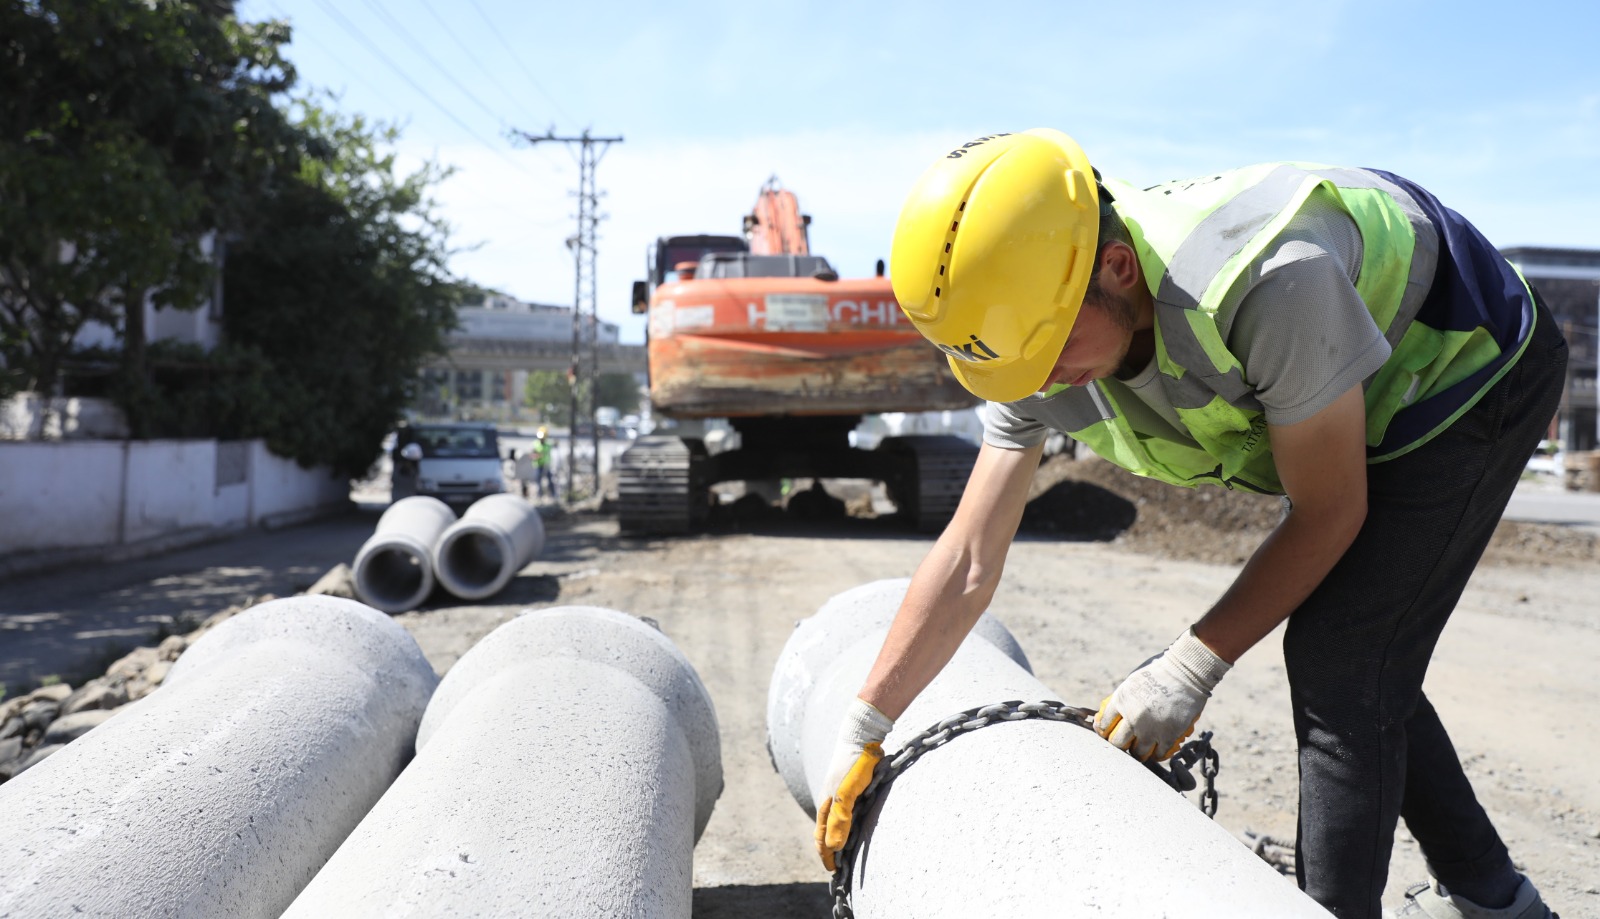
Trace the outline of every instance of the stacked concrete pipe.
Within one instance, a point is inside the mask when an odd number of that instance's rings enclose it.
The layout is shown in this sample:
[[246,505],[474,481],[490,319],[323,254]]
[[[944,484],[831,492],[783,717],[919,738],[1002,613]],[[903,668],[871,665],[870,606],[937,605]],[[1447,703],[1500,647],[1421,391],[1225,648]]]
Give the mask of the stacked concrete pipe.
[[443,680],[422,721],[416,759],[290,908],[285,917],[429,915],[688,918],[692,910],[692,847],[705,827],[722,787],[719,730],[710,697],[691,664],[657,628],[622,612],[592,607],[564,607],[524,614],[496,629],[463,656]]
[[472,504],[459,520],[449,526],[432,545],[433,568],[439,581],[449,592],[463,599],[474,600],[491,596],[503,589],[515,574],[536,557],[543,550],[544,536],[542,521],[535,508],[522,498],[507,494],[486,496]]
[[[1135,760],[1084,728],[1061,722],[1027,719],[979,728],[928,752],[898,776],[874,808],[859,816],[866,834],[851,877],[854,914],[861,919],[880,917],[1058,916],[1069,915],[1222,917],[1327,917],[1324,910]],[[812,815],[844,710],[871,668],[909,581],[879,581],[836,596],[796,628],[779,659],[768,695],[769,750],[798,803]],[[908,739],[950,715],[983,705],[1011,700],[1042,701],[1058,698],[1033,677],[1015,640],[987,613],[942,672],[899,719],[884,748],[891,757]]]
[[438,680],[411,636],[389,617],[351,600],[310,595],[269,602],[226,621],[200,639],[174,664],[162,687],[0,788],[0,916],[86,915],[128,917],[276,917],[285,909],[407,764],[422,712]]
[[443,501],[427,496],[412,496],[393,503],[380,518],[374,533],[359,550],[353,566],[353,580],[357,595],[368,605],[388,613],[405,612],[420,606],[433,591],[435,580],[431,551],[441,536],[456,519],[456,515]]

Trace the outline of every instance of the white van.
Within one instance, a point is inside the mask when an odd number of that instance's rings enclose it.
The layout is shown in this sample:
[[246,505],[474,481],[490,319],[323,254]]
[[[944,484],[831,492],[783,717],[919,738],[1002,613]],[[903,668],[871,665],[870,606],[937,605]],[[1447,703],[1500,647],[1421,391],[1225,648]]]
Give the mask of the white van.
[[432,496],[460,509],[487,495],[504,492],[505,488],[496,429],[492,424],[476,423],[405,424],[396,430],[392,456],[391,501],[415,495]]

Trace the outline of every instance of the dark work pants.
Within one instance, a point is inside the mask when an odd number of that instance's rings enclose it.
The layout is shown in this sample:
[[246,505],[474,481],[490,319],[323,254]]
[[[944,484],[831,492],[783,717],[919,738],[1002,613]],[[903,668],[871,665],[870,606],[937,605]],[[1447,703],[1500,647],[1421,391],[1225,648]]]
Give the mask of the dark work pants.
[[1368,467],[1368,515],[1355,541],[1315,592],[1288,620],[1284,648],[1299,747],[1300,802],[1297,850],[1298,883],[1307,893],[1342,919],[1378,918],[1398,819],[1403,817],[1427,859],[1430,871],[1448,888],[1453,880],[1512,870],[1508,852],[1467,782],[1457,754],[1421,688],[1433,649],[1560,399],[1568,350],[1552,316],[1540,304],[1534,335],[1523,356],[1481,400],[1446,431],[1410,454]]

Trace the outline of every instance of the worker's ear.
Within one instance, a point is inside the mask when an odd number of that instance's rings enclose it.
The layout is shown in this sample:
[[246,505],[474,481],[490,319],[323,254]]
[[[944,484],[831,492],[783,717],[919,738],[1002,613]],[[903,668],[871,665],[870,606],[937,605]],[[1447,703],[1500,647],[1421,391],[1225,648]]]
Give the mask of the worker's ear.
[[1103,249],[1100,255],[1101,262],[1099,278],[1103,289],[1112,295],[1123,294],[1143,283],[1141,271],[1136,253],[1132,247],[1122,241],[1111,241]]

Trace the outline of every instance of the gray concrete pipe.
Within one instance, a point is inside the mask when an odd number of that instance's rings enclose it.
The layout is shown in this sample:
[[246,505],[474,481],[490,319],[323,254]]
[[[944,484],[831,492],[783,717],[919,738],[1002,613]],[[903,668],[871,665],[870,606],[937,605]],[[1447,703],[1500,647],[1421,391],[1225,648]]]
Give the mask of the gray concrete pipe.
[[428,708],[419,731],[417,758],[285,914],[287,919],[413,915],[689,918],[692,898],[692,848],[709,819],[722,785],[719,730],[710,697],[692,666],[672,642],[650,624],[619,612],[591,607],[564,607],[525,614],[501,626],[473,647],[446,675]]
[[[1184,916],[1188,919],[1328,917],[1327,912],[1133,759],[1084,728],[1058,722],[1029,720],[985,726],[929,752],[901,774],[865,820],[867,836],[852,873],[856,917],[926,917]],[[774,764],[803,808],[812,814],[845,707],[864,682],[908,583],[904,579],[871,583],[836,596],[796,628],[777,663],[769,692],[768,729]],[[1010,700],[1039,701],[1058,698],[1033,677],[1009,633],[987,614],[947,666],[898,721],[884,747],[892,756],[908,739],[946,717],[977,706]]]
[[427,496],[412,496],[393,503],[380,517],[374,533],[359,550],[354,563],[352,576],[357,595],[368,605],[388,613],[406,612],[420,606],[433,591],[435,580],[432,551],[439,538],[456,519],[455,513],[443,501]]
[[470,600],[486,598],[502,590],[516,573],[540,554],[544,545],[544,529],[538,511],[524,499],[509,494],[487,496],[473,503],[459,520],[449,526],[433,545],[432,556],[434,571],[440,583],[455,596]]
[[125,917],[278,917],[408,763],[420,718],[437,679],[412,637],[389,617],[354,601],[311,595],[273,601],[244,612],[204,635],[174,664],[162,687],[0,788],[0,916],[76,915]]

